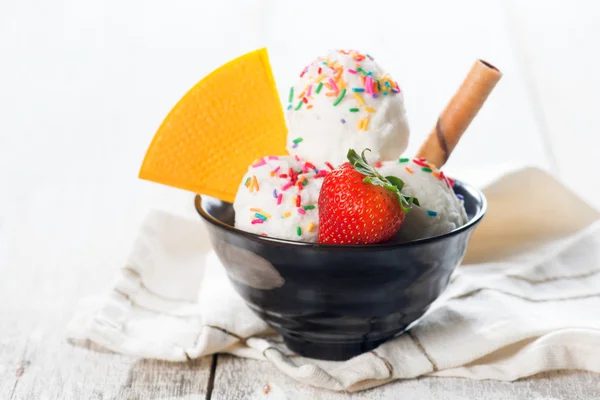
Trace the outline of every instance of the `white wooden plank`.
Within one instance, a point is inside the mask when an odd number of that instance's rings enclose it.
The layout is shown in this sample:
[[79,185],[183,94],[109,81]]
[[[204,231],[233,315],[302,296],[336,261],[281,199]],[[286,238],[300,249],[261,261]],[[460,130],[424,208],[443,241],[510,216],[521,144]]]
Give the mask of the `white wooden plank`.
[[[23,317],[5,322],[13,324],[13,330],[5,340],[7,345],[0,354],[0,364],[5,371],[0,376],[0,398],[9,400],[26,399],[97,399],[124,398],[147,399],[164,398],[190,399],[205,399],[212,358],[208,357],[186,363],[170,363],[151,360],[143,360],[116,354],[91,351],[72,347],[65,342],[63,334],[64,318],[56,319],[52,322],[42,316],[37,315],[41,320],[36,329],[31,329]],[[5,350],[11,350],[14,354],[5,354]]]
[[0,318],[0,332],[2,332],[0,336],[0,398],[5,399],[9,399],[14,398],[14,394],[19,378],[24,372],[27,367],[27,360],[24,359],[25,351],[26,339],[22,337],[10,338],[7,336],[8,328],[8,320],[5,318]]
[[453,378],[424,378],[393,382],[381,387],[353,394],[328,391],[309,387],[298,383],[279,372],[268,362],[241,359],[230,356],[219,356],[214,389],[212,395],[213,400],[244,400],[248,399],[297,400],[301,399],[322,400],[343,400],[406,399],[432,400],[443,399],[461,400],[478,399],[494,400],[509,399],[557,399],[586,400],[597,398],[600,378],[597,374],[582,372],[554,372],[541,374],[534,377],[515,382],[481,381]]
[[534,100],[538,102],[548,138],[555,152],[558,170],[565,183],[581,194],[596,207],[600,207],[600,182],[595,173],[600,145],[598,104],[600,104],[600,75],[596,71],[600,61],[598,46],[600,39],[600,2],[581,0],[567,1],[553,0],[549,1],[541,0],[527,1],[505,0],[509,11],[511,25],[515,35],[514,41],[532,89]]
[[103,201],[102,187],[86,186],[57,186],[51,188],[39,185],[36,197],[23,197],[10,205],[11,219],[3,219],[0,241],[9,244],[9,251],[0,251],[0,264],[2,271],[0,282],[0,358],[0,399],[56,399],[69,398],[86,399],[119,398],[151,399],[160,398],[205,399],[211,368],[211,357],[185,363],[171,363],[148,360],[73,347],[66,342],[64,330],[82,297],[94,294],[101,295],[111,282],[127,252],[135,228],[128,224],[135,214],[135,196],[129,197],[134,203],[113,214],[110,209],[119,210],[119,196],[109,196]]

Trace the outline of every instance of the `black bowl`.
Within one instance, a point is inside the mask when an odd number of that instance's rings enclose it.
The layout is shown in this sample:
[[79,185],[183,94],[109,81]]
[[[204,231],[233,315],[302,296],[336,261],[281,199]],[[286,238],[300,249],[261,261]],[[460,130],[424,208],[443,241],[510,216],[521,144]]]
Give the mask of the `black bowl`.
[[196,196],[195,207],[207,224],[212,243],[234,286],[252,310],[282,335],[285,342],[291,350],[303,356],[328,360],[344,360],[373,349],[402,332],[412,323],[421,317],[446,287],[453,271],[460,263],[464,255],[471,233],[486,211],[485,195],[473,187],[457,181],[454,187],[455,192],[464,196],[464,202],[469,221],[463,226],[443,235],[402,243],[392,241],[376,245],[342,246],[290,241],[256,235],[233,228],[234,212],[232,205],[206,196]]

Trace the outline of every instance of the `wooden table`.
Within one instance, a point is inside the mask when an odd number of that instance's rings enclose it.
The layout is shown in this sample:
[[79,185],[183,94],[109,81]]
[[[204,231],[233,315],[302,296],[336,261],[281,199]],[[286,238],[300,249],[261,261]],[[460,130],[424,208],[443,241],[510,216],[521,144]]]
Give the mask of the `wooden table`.
[[[591,203],[600,207],[600,187],[594,171],[600,136],[595,130],[599,124],[600,76],[592,71],[599,61],[600,9],[592,2],[529,1],[503,0],[486,2],[461,0],[401,3],[385,6],[357,1],[333,2],[228,1],[52,2],[33,0],[0,4],[0,225],[0,399],[102,399],[125,398],[229,399],[266,398],[357,399],[600,398],[600,376],[573,371],[546,373],[514,383],[433,378],[397,382],[359,394],[338,394],[305,387],[283,376],[267,363],[221,355],[179,364],[147,360],[73,347],[65,341],[64,329],[82,297],[104,293],[126,256],[140,221],[151,207],[193,215],[191,194],[137,180],[136,173],[153,132],[178,98],[205,73],[242,52],[264,45],[268,46],[282,94],[299,67],[327,47],[348,46],[370,50],[397,78],[403,87],[412,128],[411,151],[416,148],[476,57],[485,58],[499,66],[506,75],[452,157],[449,168],[486,166],[504,162],[533,164],[554,172]],[[262,391],[267,383],[272,388],[268,398]]]

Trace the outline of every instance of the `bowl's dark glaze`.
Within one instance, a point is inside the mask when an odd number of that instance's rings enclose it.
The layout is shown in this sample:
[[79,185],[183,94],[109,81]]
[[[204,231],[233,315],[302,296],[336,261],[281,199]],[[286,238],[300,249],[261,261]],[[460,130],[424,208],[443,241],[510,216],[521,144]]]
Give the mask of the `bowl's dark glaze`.
[[236,289],[252,310],[280,333],[290,349],[304,356],[321,359],[344,360],[371,349],[405,330],[407,326],[422,316],[431,304],[447,286],[451,273],[463,258],[472,230],[485,214],[486,204],[483,194],[474,188],[457,181],[454,190],[464,196],[469,223],[445,235],[404,243],[390,242],[378,245],[360,246],[341,246],[289,241],[259,236],[233,228],[234,212],[231,204],[207,197],[196,196],[196,208],[207,224],[213,244]]

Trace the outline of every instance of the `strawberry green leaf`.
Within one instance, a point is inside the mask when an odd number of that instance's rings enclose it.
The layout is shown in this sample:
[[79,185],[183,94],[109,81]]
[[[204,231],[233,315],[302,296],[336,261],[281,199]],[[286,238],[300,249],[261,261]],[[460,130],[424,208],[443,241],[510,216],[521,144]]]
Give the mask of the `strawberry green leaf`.
[[393,185],[396,187],[397,187],[398,191],[401,191],[404,185],[404,183],[401,179],[394,176],[386,176],[385,178]]
[[409,212],[412,208],[413,204],[419,206],[418,199],[411,196],[407,196],[401,193],[404,183],[401,179],[393,176],[384,177],[375,169],[369,164],[364,153],[371,150],[367,148],[363,150],[360,156],[358,154],[355,150],[349,149],[347,156],[348,161],[354,168],[358,172],[365,175],[363,182],[377,186],[383,187],[397,194],[399,199],[400,206],[404,212]]

